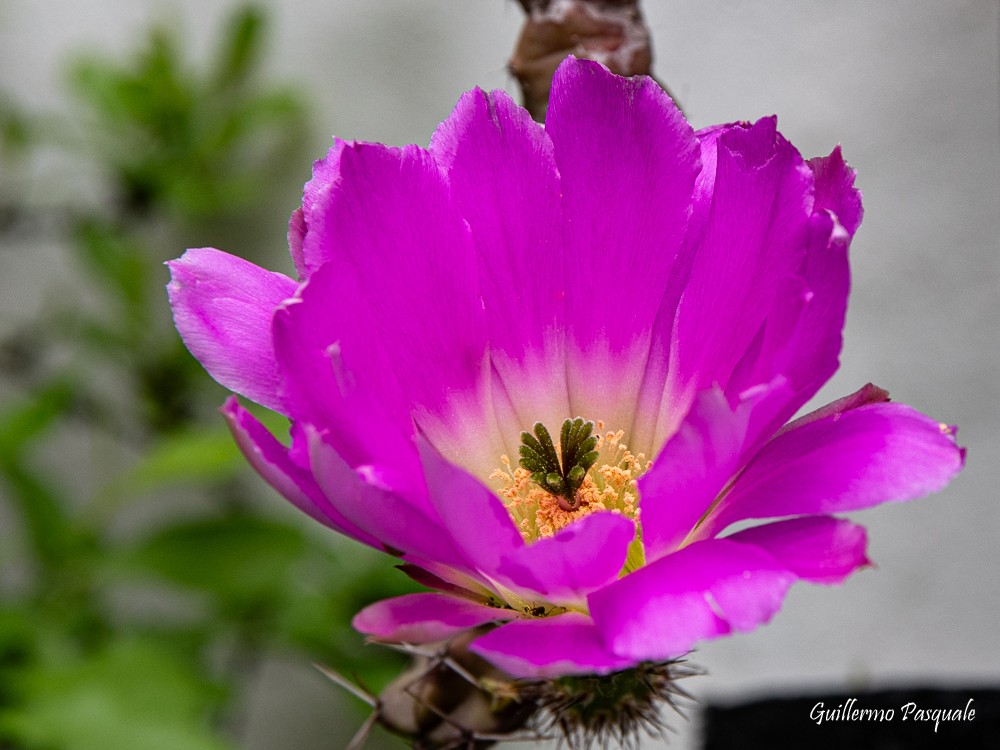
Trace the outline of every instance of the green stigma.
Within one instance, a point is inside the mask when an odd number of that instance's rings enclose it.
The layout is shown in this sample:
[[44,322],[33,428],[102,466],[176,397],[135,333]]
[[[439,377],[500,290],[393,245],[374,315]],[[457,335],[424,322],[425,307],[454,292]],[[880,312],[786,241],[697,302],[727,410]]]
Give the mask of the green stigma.
[[567,510],[574,510],[577,506],[577,492],[585,479],[587,472],[595,463],[599,455],[597,449],[598,438],[593,435],[594,423],[579,417],[563,421],[560,435],[560,449],[558,455],[548,430],[540,421],[533,426],[534,435],[528,432],[521,432],[521,444],[519,448],[520,466],[531,473],[531,479],[546,491],[560,499],[560,506]]

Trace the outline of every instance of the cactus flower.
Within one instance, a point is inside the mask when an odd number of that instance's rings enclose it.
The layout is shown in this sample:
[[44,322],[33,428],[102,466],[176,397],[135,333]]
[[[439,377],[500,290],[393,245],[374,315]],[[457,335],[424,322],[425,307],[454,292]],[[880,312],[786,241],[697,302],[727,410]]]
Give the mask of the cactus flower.
[[607,674],[682,656],[700,641],[752,630],[771,619],[795,581],[834,585],[867,564],[865,529],[837,514],[940,491],[964,464],[952,428],[898,403],[874,385],[790,421],[837,369],[849,285],[848,246],[862,219],[861,195],[840,152],[805,161],[768,118],[694,131],[668,96],[649,77],[618,78],[596,63],[569,58],[556,71],[544,128],[502,92],[468,91],[425,148],[338,141],[314,169],[288,231],[297,280],[214,249],[193,249],[171,264],[169,292],[177,327],[190,350],[221,385],[290,419],[288,444],[273,437],[233,396],[222,409],[247,460],[278,492],[322,524],[396,557],[428,591],[378,602],[358,613],[353,625],[376,640],[427,644],[484,626],[469,648],[515,678]]

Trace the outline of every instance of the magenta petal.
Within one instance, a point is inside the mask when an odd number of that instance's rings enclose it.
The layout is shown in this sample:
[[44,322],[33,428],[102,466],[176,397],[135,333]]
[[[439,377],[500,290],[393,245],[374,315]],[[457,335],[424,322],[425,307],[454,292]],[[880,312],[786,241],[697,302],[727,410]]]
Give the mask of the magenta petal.
[[854,186],[855,172],[844,162],[839,147],[828,157],[807,162],[814,173],[815,187],[814,213],[809,222],[806,256],[801,271],[804,280],[810,292],[809,304],[798,324],[798,330],[788,340],[783,362],[776,363],[792,382],[797,394],[778,418],[783,422],[812,397],[837,369],[850,287],[848,252],[850,241],[862,218],[861,194]]
[[850,273],[848,255],[850,237],[829,213],[817,213],[810,219],[806,257],[802,270],[803,278],[811,293],[808,308],[802,318],[798,335],[790,341],[791,355],[785,371],[797,389],[798,397],[789,410],[788,417],[817,392],[838,368],[850,286]]
[[798,418],[782,427],[775,435],[779,435],[798,428],[812,422],[830,417],[836,419],[838,414],[867,405],[885,403],[890,401],[889,392],[869,382],[857,391],[827,404]]
[[485,575],[494,576],[502,558],[513,550],[524,548],[524,541],[499,498],[468,473],[444,460],[436,450],[421,438],[420,449],[430,498],[451,538],[464,555]]
[[325,314],[327,343],[339,343],[352,375],[376,393],[386,392],[391,412],[402,403],[431,442],[450,459],[460,455],[464,465],[487,473],[496,466],[499,442],[491,399],[486,320],[480,291],[477,261],[468,227],[453,202],[447,182],[430,153],[413,145],[397,149],[371,144],[347,144],[339,157],[339,177],[316,196],[303,248],[306,258],[326,258],[325,266],[311,273],[309,284],[316,282],[322,269],[328,267],[321,295],[329,309]]
[[[850,286],[850,273],[847,255],[850,241],[860,224],[863,214],[860,191],[854,187],[855,171],[846,164],[838,146],[828,157],[813,159],[808,162],[815,176],[815,212],[810,222],[807,255],[802,274],[813,294],[809,312],[804,324],[806,333],[799,342],[792,378],[804,389],[817,379],[823,382],[836,369]],[[820,386],[816,385],[804,396],[810,397]]]
[[300,277],[304,280],[325,261],[325,257],[305,257],[303,247],[309,227],[317,223],[317,218],[313,216],[313,208],[317,199],[339,175],[340,156],[346,143],[339,139],[335,139],[334,146],[330,148],[326,156],[313,162],[312,177],[304,186],[302,206],[293,213],[289,223],[288,237],[291,254]]
[[913,499],[941,489],[958,473],[964,463],[964,451],[956,445],[952,429],[902,404],[874,403],[811,420],[804,419],[793,428],[783,432],[762,448],[698,533],[710,537],[730,524],[743,519],[829,513],[859,509],[886,502]]
[[[326,286],[327,303],[337,307],[329,340],[336,341],[351,335],[351,343],[360,356],[352,365],[359,379],[395,377],[412,403],[432,410],[443,407],[453,393],[478,384],[485,352],[485,323],[476,260],[467,228],[453,205],[445,181],[430,154],[414,146],[395,150],[381,145],[347,145],[340,157],[340,177],[317,197],[304,247],[308,255],[327,258],[332,270]],[[388,373],[379,375],[379,368],[388,367]],[[370,356],[373,363],[362,371]]]
[[503,91],[487,93],[477,89],[463,95],[451,116],[436,130],[429,149],[447,176],[457,207],[470,226],[478,261],[493,362],[507,388],[516,394],[522,425],[570,413],[565,381],[532,372],[533,368],[563,364],[562,323],[567,280],[564,270],[560,184],[551,143],[542,126],[538,124]]
[[311,430],[308,434],[312,471],[321,489],[332,505],[353,524],[379,540],[388,548],[399,555],[410,555],[462,569],[469,569],[469,563],[444,532],[443,524],[424,497],[403,495],[386,488],[395,485],[390,467],[364,466],[354,469],[344,461],[319,433]]
[[[810,220],[807,253],[802,269],[803,280],[808,289],[808,303],[797,317],[795,328],[773,337],[770,349],[759,356],[757,379],[766,378],[769,373],[783,372],[793,386],[794,395],[775,418],[774,428],[781,425],[815,394],[837,369],[842,345],[842,332],[845,320],[850,283],[848,251],[850,237],[828,212],[813,214]],[[778,300],[767,323],[770,334],[775,314],[781,315],[782,302]]]
[[709,540],[693,544],[646,566],[603,589],[590,595],[589,604],[594,621],[611,650],[619,656],[637,660],[661,660],[684,655],[699,641],[737,632],[746,632],[768,621],[779,608],[795,576],[770,555],[758,548],[726,540]]
[[[695,184],[692,215],[687,236],[658,312],[635,421],[636,445],[657,447],[677,429],[695,391],[719,384],[734,403],[742,392],[782,376],[791,381],[782,404],[775,393],[768,408],[773,412],[771,433],[807,399],[798,379],[826,381],[836,364],[842,320],[834,320],[803,276],[811,221],[811,176],[795,149],[777,133],[773,117],[754,124],[740,123],[716,126],[698,132],[702,167]],[[827,336],[823,341],[821,365],[813,367],[814,334],[806,316],[823,320],[823,331],[834,330],[832,358]],[[807,353],[802,366],[788,373],[801,348]],[[832,219],[823,211],[828,232],[821,240],[825,251]],[[823,282],[835,289],[837,276]]]
[[871,564],[866,555],[867,536],[864,528],[848,521],[827,516],[791,519],[767,524],[744,530],[727,537],[731,541],[754,545],[766,551],[790,570],[800,579],[823,584],[840,583],[855,570]]
[[807,227],[812,207],[812,175],[795,149],[777,132],[775,118],[766,118],[749,127],[732,127],[717,137],[717,164],[712,205],[702,232],[679,310],[675,333],[676,355],[671,376],[677,387],[699,389],[726,382],[762,326],[778,293],[799,270],[805,255]]
[[365,332],[349,325],[349,312],[341,308],[337,274],[330,263],[314,273],[295,298],[285,303],[274,315],[273,334],[275,352],[284,378],[286,399],[293,419],[327,432],[327,439],[341,456],[352,466],[368,464],[395,466],[410,487],[423,482],[413,437],[414,428],[401,388],[388,366],[388,353],[368,346],[363,340]]
[[287,233],[286,235],[292,260],[301,279],[306,277],[307,269],[302,253],[302,247],[307,228],[303,210],[301,207],[294,210],[290,216]]
[[644,546],[647,561],[654,560],[677,549],[695,530],[697,524],[730,480],[740,469],[759,444],[771,434],[763,432],[774,422],[774,414],[787,403],[790,391],[784,378],[775,378],[772,382],[745,392],[733,406],[718,388],[698,393],[679,427],[654,460],[651,468],[638,482]]
[[381,549],[382,545],[376,538],[363,531],[345,518],[329,501],[324,495],[310,472],[301,468],[291,459],[288,449],[276,440],[266,428],[241,406],[235,397],[231,397],[221,409],[240,449],[253,468],[278,492],[301,510],[316,520],[368,545]]
[[276,411],[285,412],[285,404],[279,393],[280,379],[270,336],[270,322],[276,307],[295,292],[297,283],[284,275],[267,271],[245,260],[212,248],[188,249],[180,259],[169,262],[171,281],[167,288],[176,326],[188,349],[220,384]]
[[673,269],[687,226],[695,177],[699,170],[698,144],[688,123],[661,87],[648,77],[621,78],[594,61],[566,58],[554,75],[545,129],[553,143],[561,179],[565,220],[568,375],[573,413],[603,419],[609,425],[629,429],[645,365],[650,332]]
[[416,593],[379,601],[363,609],[353,618],[352,625],[355,629],[378,640],[419,644],[442,640],[466,630],[489,622],[509,620],[519,616],[512,610],[487,606],[470,600],[437,593]]
[[652,561],[676,549],[686,538],[739,467],[741,451],[747,432],[747,410],[733,410],[725,397],[717,388],[698,394],[680,429],[673,435],[655,459],[651,469],[638,480],[644,544],[647,561]]
[[805,257],[800,272],[808,294],[808,304],[799,311],[787,303],[791,296],[779,294],[762,331],[766,339],[759,351],[752,354],[755,361],[728,384],[728,393],[766,380],[778,373],[784,374],[793,386],[794,396],[775,417],[775,427],[783,423],[814,395],[837,369],[850,287],[848,252],[851,238],[862,218],[861,195],[853,186],[855,173],[844,161],[838,148],[828,157],[808,162],[815,180],[814,214],[809,219]]
[[[775,417],[774,427],[779,426],[812,397],[837,369],[850,285],[848,250],[851,237],[861,218],[860,193],[853,186],[855,173],[845,164],[838,149],[829,157],[808,162],[816,180],[814,212],[808,223],[805,258],[800,269],[801,279],[795,279],[806,294],[805,305],[797,304],[793,291],[778,294],[755,343],[745,354],[727,386],[727,393],[734,393],[782,373],[792,385],[793,397]],[[845,227],[838,220],[838,212],[843,214],[849,226]]]
[[829,210],[836,216],[839,223],[852,237],[860,225],[863,217],[862,198],[861,193],[854,185],[857,172],[849,167],[843,157],[839,144],[829,156],[810,159],[807,164],[814,174],[815,186],[815,210]]
[[697,231],[703,221],[708,218],[708,212],[711,207],[717,169],[718,157],[718,140],[729,130],[735,127],[743,127],[738,123],[730,123],[712,126],[699,130],[695,134],[699,144],[700,153],[701,169],[695,181],[693,200],[694,205],[693,218],[695,223],[691,230]]
[[610,512],[599,512],[588,515],[560,530],[553,537],[542,539],[510,552],[499,566],[499,572],[519,587],[527,588],[542,595],[550,602],[561,605],[577,605],[582,603],[587,594],[617,579],[625,563],[629,545],[635,536],[635,525],[630,519]]
[[653,325],[649,354],[637,403],[629,443],[634,452],[640,451],[652,456],[676,430],[689,404],[686,398],[679,399],[666,384],[670,375],[674,328],[678,308],[711,207],[717,163],[717,140],[731,125],[720,125],[696,132],[700,150],[701,169],[695,180],[692,202],[692,212],[688,225],[687,235],[673,267]]
[[[805,318],[812,304],[814,295],[801,277],[789,277],[779,287],[766,318],[733,370],[726,385],[726,393],[732,399],[738,398],[739,394],[762,383],[766,383],[778,375],[788,375],[792,358],[798,354]],[[824,381],[830,376],[832,369],[824,374]],[[836,363],[836,352],[834,352],[834,367]]]
[[515,677],[532,678],[548,678],[574,674],[605,674],[635,665],[630,659],[614,655],[605,647],[600,634],[591,619],[579,613],[569,612],[561,615],[536,619],[514,621],[488,633],[472,643],[470,649]]

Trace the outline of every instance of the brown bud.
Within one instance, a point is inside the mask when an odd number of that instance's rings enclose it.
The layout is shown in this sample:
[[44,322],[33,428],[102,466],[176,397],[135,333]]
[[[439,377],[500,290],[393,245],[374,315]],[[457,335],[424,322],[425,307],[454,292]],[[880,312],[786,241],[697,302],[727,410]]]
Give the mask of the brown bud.
[[562,60],[570,54],[602,63],[614,73],[627,76],[651,74],[652,57],[651,38],[639,9],[639,0],[518,0],[527,13],[527,18],[508,68],[520,84],[525,106],[536,121],[543,121],[546,113],[553,74]]
[[484,748],[494,744],[494,736],[507,734],[522,728],[537,709],[535,703],[518,701],[514,696],[502,697],[494,686],[506,684],[511,678],[468,650],[468,644],[484,630],[478,629],[464,633],[443,644],[437,652],[424,655],[415,654],[412,666],[387,686],[378,699],[378,721],[391,731],[410,739],[416,748]]

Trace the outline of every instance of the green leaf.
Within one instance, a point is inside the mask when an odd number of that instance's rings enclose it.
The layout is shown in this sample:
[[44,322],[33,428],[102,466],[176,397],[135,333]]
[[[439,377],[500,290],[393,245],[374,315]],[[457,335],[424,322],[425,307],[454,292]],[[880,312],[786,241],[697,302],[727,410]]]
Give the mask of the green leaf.
[[94,220],[81,222],[75,229],[76,246],[87,269],[95,280],[105,285],[112,296],[134,325],[143,317],[145,311],[147,276],[147,265],[141,248],[134,238],[128,236],[119,228]]
[[128,562],[137,569],[147,571],[175,584],[208,593],[218,598],[225,608],[234,607],[242,612],[248,606],[266,605],[286,598],[295,580],[295,570],[308,543],[300,530],[276,521],[247,515],[188,521],[159,530],[142,542],[128,557]]
[[24,152],[34,137],[33,124],[28,116],[16,107],[4,97],[0,96],[0,155],[4,152],[13,153]]
[[77,536],[67,513],[67,502],[46,472],[36,470],[31,464],[28,452],[32,442],[45,433],[71,406],[75,390],[69,380],[58,380],[41,389],[30,397],[9,407],[0,414],[0,487],[10,499],[11,505],[19,514],[37,562],[46,568],[67,556],[75,543]]
[[150,640],[129,639],[113,642],[108,648],[87,658],[65,658],[55,663],[37,663],[21,677],[16,704],[0,708],[0,739],[9,738],[27,750],[108,750],[113,748],[151,750],[227,750],[231,747],[207,727],[207,714],[218,702],[218,691],[195,674],[180,655]]
[[33,658],[35,650],[35,634],[31,618],[25,610],[8,601],[0,600],[0,706],[12,704],[17,691],[15,681],[12,677],[25,667]]
[[24,447],[55,423],[72,404],[76,386],[68,379],[62,378],[53,381],[21,401],[8,405],[0,414],[0,458],[8,456],[13,453],[21,453]]
[[237,475],[244,468],[244,461],[228,429],[221,425],[165,436],[153,445],[131,468],[111,481],[100,494],[96,503],[99,509],[113,508],[127,500],[154,490],[171,486],[205,484],[229,479]]
[[114,180],[123,213],[134,216],[165,214],[188,221],[211,219],[250,205],[264,194],[272,172],[280,172],[287,163],[287,150],[301,142],[304,107],[300,96],[286,88],[269,88],[259,81],[266,25],[261,10],[250,8],[236,11],[218,44],[216,62],[208,68],[189,64],[178,32],[158,25],[150,29],[140,53],[124,63],[93,56],[79,59],[73,67],[72,88],[86,108],[82,138],[78,148],[100,161]]
[[254,6],[238,9],[229,22],[228,28],[221,45],[221,52],[216,75],[217,87],[222,88],[242,83],[252,74],[260,58],[265,20],[262,12]]

